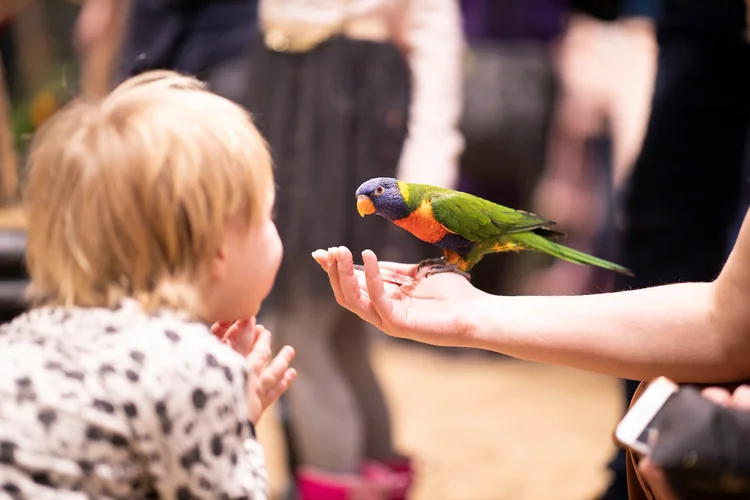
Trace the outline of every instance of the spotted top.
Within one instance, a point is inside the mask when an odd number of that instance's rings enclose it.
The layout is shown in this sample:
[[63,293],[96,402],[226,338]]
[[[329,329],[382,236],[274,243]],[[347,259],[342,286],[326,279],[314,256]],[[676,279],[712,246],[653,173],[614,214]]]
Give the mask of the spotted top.
[[0,328],[0,498],[61,500],[158,498],[171,499],[268,499],[268,486],[263,453],[247,422],[246,377],[242,358],[213,337],[204,324],[186,321],[174,313],[146,314],[135,302],[127,301],[118,309],[39,308]]

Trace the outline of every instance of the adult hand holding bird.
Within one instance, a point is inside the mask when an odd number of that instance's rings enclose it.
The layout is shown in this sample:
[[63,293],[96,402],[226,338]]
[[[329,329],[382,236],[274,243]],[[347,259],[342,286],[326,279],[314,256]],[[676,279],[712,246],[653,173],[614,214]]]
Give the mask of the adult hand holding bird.
[[[352,253],[345,246],[324,250],[316,250],[312,255],[328,275],[337,302],[391,336],[411,339],[435,345],[467,347],[475,315],[472,311],[483,303],[483,298],[489,295],[475,288],[465,279],[454,273],[442,273],[426,278],[428,268],[418,269],[418,265],[380,262],[372,251],[367,250],[363,252],[365,274],[355,272]],[[386,281],[380,269],[412,278],[413,284],[402,285]]]

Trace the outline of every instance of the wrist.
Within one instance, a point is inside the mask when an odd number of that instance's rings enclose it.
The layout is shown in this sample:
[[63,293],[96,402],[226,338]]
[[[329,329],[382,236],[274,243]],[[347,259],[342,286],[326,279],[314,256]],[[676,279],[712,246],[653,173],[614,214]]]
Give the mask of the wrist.
[[257,426],[260,418],[262,414],[262,410],[253,408],[251,403],[248,412],[247,419],[253,426]]
[[467,316],[467,323],[461,334],[463,338],[461,342],[462,346],[497,351],[497,341],[499,330],[499,326],[496,320],[501,303],[504,297],[498,296],[483,292],[481,296],[476,299],[471,301]]
[[263,409],[258,407],[254,399],[256,397],[252,390],[249,390],[247,395],[248,399],[247,406],[247,421],[254,425],[258,425],[258,422],[263,414]]

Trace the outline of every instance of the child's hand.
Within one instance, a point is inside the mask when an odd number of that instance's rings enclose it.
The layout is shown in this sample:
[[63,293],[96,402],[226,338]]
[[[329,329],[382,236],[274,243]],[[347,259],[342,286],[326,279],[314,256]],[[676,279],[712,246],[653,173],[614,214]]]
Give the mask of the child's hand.
[[212,333],[248,359],[249,366],[247,394],[248,400],[248,419],[256,425],[265,409],[276,401],[287,389],[296,376],[296,370],[289,367],[294,354],[294,349],[290,346],[284,346],[276,357],[266,367],[266,364],[271,357],[271,333],[261,325],[256,325],[254,318],[250,320],[240,320],[231,324],[215,323],[211,328]]
[[233,322],[222,323],[218,322],[211,326],[211,333],[224,343],[230,346],[243,357],[247,357],[255,344],[257,336],[256,325],[256,320],[254,317],[249,320],[240,320]]

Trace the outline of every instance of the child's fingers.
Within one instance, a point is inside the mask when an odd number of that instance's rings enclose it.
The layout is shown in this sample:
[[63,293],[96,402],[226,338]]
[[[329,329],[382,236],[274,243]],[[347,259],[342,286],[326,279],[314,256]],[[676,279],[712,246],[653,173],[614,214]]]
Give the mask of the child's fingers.
[[258,334],[247,356],[248,362],[253,373],[259,374],[263,371],[263,367],[270,358],[272,353],[271,350],[271,333],[264,328],[258,332]]
[[231,326],[231,322],[217,322],[212,324],[210,328],[211,333],[222,341],[225,338],[227,330]]
[[230,325],[227,329],[225,333],[224,338],[234,339],[242,334],[244,329],[248,326],[250,320],[237,320]]
[[251,319],[236,322],[227,333],[226,338],[229,339],[234,350],[244,356],[247,356],[251,351],[255,343],[257,334],[255,330],[254,321]]
[[248,325],[233,341],[233,348],[242,355],[248,357],[254,349],[263,332],[269,332],[262,325],[252,326]]
[[288,369],[295,354],[294,349],[290,346],[284,346],[276,357],[272,361],[269,366],[264,369],[260,379],[262,392],[265,393],[282,381]]
[[269,406],[278,400],[287,390],[298,374],[294,368],[288,368],[283,377],[276,385],[272,387],[265,393],[264,402],[266,406]]
[[[255,344],[260,338],[262,333],[268,331],[263,325],[258,324],[253,327],[252,332],[253,332],[252,339],[252,344],[248,350],[248,354],[250,351],[250,349],[254,348]],[[270,346],[270,338],[269,340],[269,348]],[[270,337],[272,334],[269,333]]]

